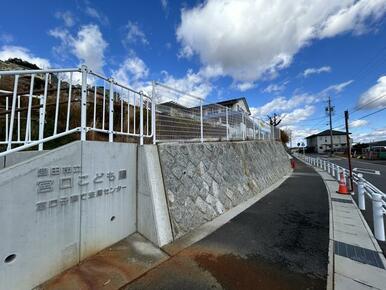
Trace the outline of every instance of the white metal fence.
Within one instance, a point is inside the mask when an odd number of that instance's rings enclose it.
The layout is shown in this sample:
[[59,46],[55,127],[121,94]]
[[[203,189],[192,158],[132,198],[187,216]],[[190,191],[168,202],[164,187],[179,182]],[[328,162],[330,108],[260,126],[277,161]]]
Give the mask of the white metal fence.
[[16,151],[36,148],[37,150],[50,149],[77,139],[84,140],[94,140],[149,143],[180,141],[246,140],[250,139],[265,140],[280,140],[280,130],[257,118],[253,118],[244,111],[237,110],[218,104],[205,104],[204,100],[165,85],[153,82],[151,93],[147,94],[132,89],[123,84],[89,70],[85,65],[80,68],[33,70],[0,71],[0,157]]
[[10,153],[36,146],[38,150],[43,150],[43,144],[48,143],[53,140],[71,136],[76,139],[84,140],[88,139],[108,141],[138,139],[142,145],[145,137],[153,137],[154,104],[150,96],[145,95],[115,81],[88,70],[85,65],[80,68],[39,70],[0,71],[0,104],[1,108],[0,117],[0,146],[2,146],[0,157]]
[[[373,219],[374,227],[374,234],[376,238],[381,241],[385,241],[384,215],[386,215],[386,194],[365,179],[361,173],[357,173],[353,172],[353,182],[356,184],[358,197],[358,207],[362,210],[366,210],[365,199],[366,196],[372,200]],[[307,163],[313,166],[318,167],[329,173],[333,177],[339,181],[341,173],[344,179],[345,184],[350,178],[348,170],[340,166],[326,160],[305,155],[301,154],[295,154],[296,157],[303,160]]]
[[250,116],[247,112],[239,110],[235,110],[229,107],[214,103],[208,104],[202,99],[193,95],[168,86],[160,83],[153,83],[153,98],[156,104],[156,133],[154,137],[155,142],[160,142],[180,140],[195,140],[203,142],[217,140],[280,140],[280,129],[272,126],[257,118]]

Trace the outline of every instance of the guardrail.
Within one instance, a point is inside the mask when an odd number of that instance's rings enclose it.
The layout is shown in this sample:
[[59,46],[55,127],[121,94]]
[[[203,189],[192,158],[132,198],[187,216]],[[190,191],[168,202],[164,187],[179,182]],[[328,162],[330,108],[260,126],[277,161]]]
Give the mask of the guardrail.
[[[155,105],[151,97],[137,91],[106,77],[89,70],[85,65],[80,68],[35,70],[0,71],[0,124],[0,137],[1,157],[14,152],[37,146],[39,150],[43,150],[43,144],[63,137],[75,134],[79,140],[86,140],[89,132],[92,139],[104,139],[103,135],[108,136],[108,141],[113,143],[114,139],[137,138],[142,145],[146,137],[150,138],[154,135]],[[96,136],[91,136],[92,131]]]
[[[365,199],[366,196],[372,200],[373,219],[374,227],[374,234],[377,240],[385,241],[384,215],[386,215],[386,194],[379,189],[364,178],[362,174],[353,172],[353,183],[355,183],[357,187],[358,201],[358,206],[360,210],[366,210]],[[328,173],[339,181],[341,172],[343,174],[345,184],[350,177],[349,170],[346,169],[338,165],[321,158],[317,158],[301,154],[295,153],[294,154],[297,158],[301,159],[310,165],[320,168]],[[354,187],[350,190],[354,191]]]

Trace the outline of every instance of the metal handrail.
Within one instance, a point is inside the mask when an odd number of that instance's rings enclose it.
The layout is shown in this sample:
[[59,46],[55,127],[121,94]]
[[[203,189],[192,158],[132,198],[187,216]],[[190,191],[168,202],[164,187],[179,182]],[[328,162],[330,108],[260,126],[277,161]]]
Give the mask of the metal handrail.
[[[376,238],[381,241],[385,241],[385,236],[384,215],[386,215],[386,194],[363,177],[364,176],[360,173],[353,172],[353,182],[357,185],[358,201],[358,206],[360,210],[366,210],[365,197],[366,196],[372,200],[373,217],[374,227],[374,234]],[[322,169],[326,171],[338,181],[343,177],[345,183],[350,178],[350,174],[348,170],[336,164],[324,159],[307,156],[303,154],[294,153],[294,156],[304,161],[308,164]],[[354,189],[352,189],[353,193]]]
[[[0,157],[38,145],[38,150],[42,150],[45,143],[80,131],[80,140],[86,140],[86,133],[92,131],[109,135],[109,142],[114,142],[114,136],[130,136],[137,137],[140,144],[144,144],[144,139],[153,137],[155,130],[154,122],[155,114],[155,105],[151,97],[142,92],[133,89],[110,78],[94,72],[84,65],[80,68],[49,69],[37,70],[20,70],[0,71],[0,80],[9,82],[9,86],[13,86],[12,90],[4,91],[0,96],[2,106],[0,114],[5,116],[0,121],[6,123],[0,125],[4,130],[4,138],[0,143],[6,145],[6,150],[0,153]],[[120,106],[120,122],[114,122],[115,108]],[[44,127],[47,121],[53,121],[53,130]],[[77,109],[75,102],[79,105],[80,114],[73,116]],[[97,102],[102,102],[102,113],[98,109]],[[90,126],[87,116],[92,116],[92,125]],[[33,130],[38,131],[38,136],[32,136]],[[101,126],[97,125],[97,120],[103,120]],[[115,96],[119,96],[120,102],[115,100]],[[37,79],[39,79],[40,87],[37,87]],[[37,127],[35,120],[39,120],[39,126]],[[54,116],[47,117],[50,111]],[[108,117],[108,126],[104,125]],[[66,128],[59,128],[61,123]],[[103,91],[103,97],[100,91],[101,87]],[[74,124],[70,129],[70,124]]]

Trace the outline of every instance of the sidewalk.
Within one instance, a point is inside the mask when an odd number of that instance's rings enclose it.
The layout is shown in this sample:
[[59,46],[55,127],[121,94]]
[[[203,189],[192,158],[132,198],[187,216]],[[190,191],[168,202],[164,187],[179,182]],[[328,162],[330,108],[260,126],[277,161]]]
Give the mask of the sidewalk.
[[297,167],[292,175],[276,189],[205,238],[178,253],[121,289],[280,289],[326,289],[327,281],[329,234],[329,206],[326,188],[320,176],[311,168],[297,161]]
[[336,193],[338,186],[337,181],[327,173],[322,170],[317,168],[317,172],[321,175],[326,185],[330,199],[330,256],[329,273],[333,273],[332,277],[332,282],[335,290],[341,290],[348,289],[352,290],[361,289],[385,289],[386,281],[386,273],[385,269],[386,261],[378,244],[360,211],[350,195],[343,195]]

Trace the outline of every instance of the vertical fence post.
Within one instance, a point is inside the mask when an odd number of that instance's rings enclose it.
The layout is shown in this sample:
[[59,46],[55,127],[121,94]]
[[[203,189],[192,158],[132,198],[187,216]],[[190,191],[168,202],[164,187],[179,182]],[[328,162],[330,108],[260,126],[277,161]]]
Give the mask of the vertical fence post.
[[226,107],[226,138],[228,142],[229,140],[229,126],[228,111],[228,107]]
[[25,139],[25,144],[31,141],[31,118],[32,105],[33,97],[33,92],[35,75],[33,74],[31,75],[30,88],[28,100],[27,118],[26,122]]
[[153,144],[156,144],[156,105],[155,88],[155,83],[153,80],[152,85],[152,126],[153,140]]
[[359,173],[358,176],[358,206],[360,210],[365,210],[365,191],[364,187],[363,174]]
[[21,106],[21,102],[20,95],[18,95],[17,102],[17,108],[19,109],[17,113],[17,121],[18,119],[17,125],[18,123],[17,128],[17,141],[20,141],[21,139],[21,121],[20,123],[21,118],[19,117],[21,117],[20,110]]
[[[49,75],[47,72],[45,75],[45,80],[44,93],[42,97],[41,95],[40,102],[40,106],[42,106],[41,111],[42,109],[42,114],[40,114],[39,118],[41,118],[41,128],[39,125],[39,140],[41,141],[44,137],[45,118],[46,106],[47,95],[48,87],[48,79]],[[43,142],[40,142],[38,146],[38,150],[41,151],[43,150]]]
[[[39,107],[39,140],[43,139],[44,121],[44,96],[40,96],[39,101],[40,106]],[[38,148],[39,151],[42,151],[43,149],[43,143],[39,143]]]
[[205,142],[204,141],[203,128],[203,115],[202,100],[200,100],[200,135],[201,143]]
[[110,79],[109,82],[110,82],[109,97],[109,142],[113,142],[113,137],[114,137],[113,133],[114,129],[114,83],[113,79]]
[[81,140],[84,141],[86,140],[86,136],[87,116],[87,70],[87,66],[83,65],[82,65],[81,69],[82,77],[82,83],[81,102]]
[[256,127],[255,129],[256,125],[255,120],[254,118],[251,118],[253,126],[253,138],[255,141],[256,137]]
[[145,144],[143,142],[143,93],[141,92],[139,93],[140,97],[140,145],[141,145]]
[[242,130],[243,136],[243,140],[247,139],[246,138],[246,128],[245,117],[244,113],[240,113],[242,114],[242,122],[243,126]]
[[12,147],[13,127],[14,126],[15,110],[16,105],[17,93],[18,85],[19,75],[15,75],[14,86],[12,102],[12,108],[10,120],[9,130],[8,137],[8,141],[7,150],[10,150]]
[[384,241],[385,241],[385,232],[384,225],[383,210],[382,199],[382,195],[377,193],[373,193],[372,196],[373,217],[374,229],[374,234],[377,240]]
[[339,183],[340,180],[340,168],[338,165],[336,168],[336,178]]
[[6,100],[6,106],[5,108],[7,112],[6,117],[6,127],[5,138],[5,142],[9,141],[8,140],[8,136],[9,122],[9,117],[8,113],[9,105],[9,98],[7,95]]

